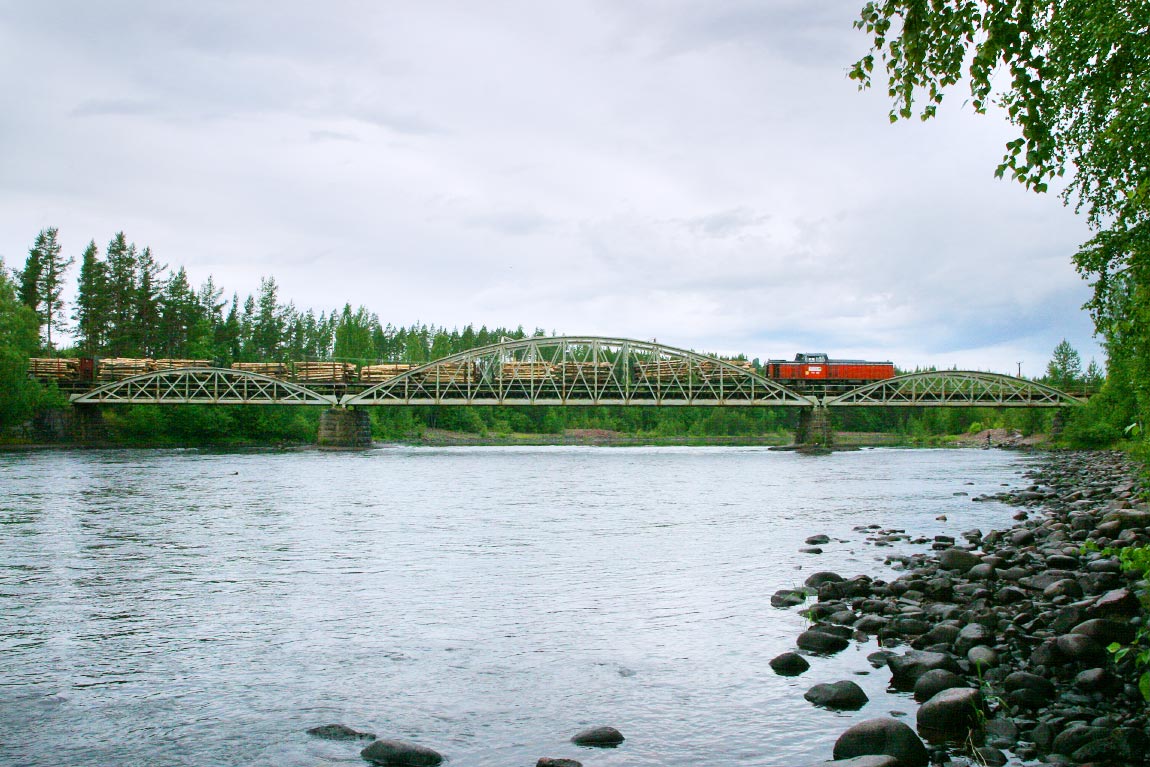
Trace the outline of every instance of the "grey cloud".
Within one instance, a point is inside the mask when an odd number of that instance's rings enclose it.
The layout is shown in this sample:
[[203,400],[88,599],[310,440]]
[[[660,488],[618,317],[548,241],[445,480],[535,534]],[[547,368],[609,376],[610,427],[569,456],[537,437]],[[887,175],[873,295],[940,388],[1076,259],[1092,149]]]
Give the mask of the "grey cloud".
[[338,131],[324,130],[314,130],[309,132],[309,137],[312,142],[324,142],[328,141],[345,142],[352,142],[359,143],[362,139],[352,134]]
[[552,226],[554,222],[549,218],[531,211],[507,211],[497,213],[475,216],[467,220],[470,226],[489,230],[500,234],[518,237],[540,233]]
[[71,115],[79,117],[122,116],[132,116],[155,115],[163,111],[161,105],[155,101],[123,98],[117,99],[89,99],[79,103],[71,111]]

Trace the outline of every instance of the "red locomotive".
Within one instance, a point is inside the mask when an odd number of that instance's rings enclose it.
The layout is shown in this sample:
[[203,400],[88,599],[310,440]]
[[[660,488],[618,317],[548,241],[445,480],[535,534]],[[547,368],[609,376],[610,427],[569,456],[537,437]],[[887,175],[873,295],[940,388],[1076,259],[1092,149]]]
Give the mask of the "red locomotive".
[[806,382],[859,385],[894,377],[896,373],[893,363],[888,361],[876,362],[857,360],[831,360],[826,353],[799,353],[793,362],[784,360],[769,360],[766,367],[766,376],[785,384],[796,385]]

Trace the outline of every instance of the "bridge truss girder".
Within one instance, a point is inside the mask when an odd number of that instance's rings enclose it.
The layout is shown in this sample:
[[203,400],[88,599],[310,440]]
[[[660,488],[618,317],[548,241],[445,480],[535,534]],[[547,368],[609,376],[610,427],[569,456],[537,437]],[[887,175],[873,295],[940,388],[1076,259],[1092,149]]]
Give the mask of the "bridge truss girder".
[[183,368],[151,372],[100,385],[96,388],[70,398],[73,404],[207,404],[230,405],[316,405],[332,407],[339,403],[337,397],[319,393],[303,386],[255,373],[221,368]]
[[816,401],[749,370],[717,358],[652,342],[596,337],[539,337],[498,343],[458,353],[423,365],[342,400],[345,406],[444,405],[537,405],[582,406],[620,405],[689,406],[813,406]]
[[899,376],[859,387],[837,396],[825,398],[820,404],[827,407],[859,406],[904,407],[1013,407],[1038,408],[1074,406],[1084,404],[1084,400],[1040,383],[1006,375],[973,371],[932,371]]

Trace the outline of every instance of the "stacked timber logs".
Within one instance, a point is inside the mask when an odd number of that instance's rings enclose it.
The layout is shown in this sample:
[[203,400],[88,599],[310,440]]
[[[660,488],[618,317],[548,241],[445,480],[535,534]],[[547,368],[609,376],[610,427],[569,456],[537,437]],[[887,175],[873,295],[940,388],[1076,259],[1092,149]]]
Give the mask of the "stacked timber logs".
[[359,382],[366,384],[381,383],[411,370],[415,366],[407,363],[383,363],[385,364],[369,365],[362,366],[359,370]]
[[325,382],[346,383],[352,380],[354,369],[349,363],[322,361],[309,361],[307,362],[293,362],[292,366],[295,380],[302,382]]
[[635,362],[635,372],[637,380],[641,382],[667,382],[676,381],[685,382],[690,379],[691,371],[690,361],[685,360],[661,360],[652,362]]
[[552,379],[553,369],[551,364],[544,362],[533,362],[513,361],[502,363],[500,370],[500,378],[505,381],[535,381]]
[[612,367],[611,362],[567,362],[558,365],[558,372],[565,381],[572,382],[602,383],[610,379]]
[[78,378],[79,364],[79,359],[49,358],[31,358],[29,362],[29,376],[42,380],[70,381]]
[[147,358],[107,358],[99,361],[97,376],[98,380],[105,381],[117,381],[153,371],[154,360]]
[[440,363],[429,369],[419,376],[419,380],[426,383],[455,384],[467,383],[477,378],[473,363]]
[[231,365],[231,369],[239,371],[253,373],[279,379],[287,379],[289,371],[287,364],[280,362],[236,362]]
[[213,366],[213,362],[209,360],[181,359],[167,358],[158,358],[153,361],[152,369],[157,371],[164,370],[195,368],[209,368]]

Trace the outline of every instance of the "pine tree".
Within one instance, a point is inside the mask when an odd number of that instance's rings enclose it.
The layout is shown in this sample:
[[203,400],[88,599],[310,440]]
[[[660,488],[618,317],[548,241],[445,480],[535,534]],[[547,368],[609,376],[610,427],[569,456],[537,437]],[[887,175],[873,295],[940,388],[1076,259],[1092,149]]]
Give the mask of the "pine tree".
[[79,347],[87,356],[93,356],[102,351],[107,338],[109,320],[108,313],[107,278],[106,265],[99,260],[97,246],[92,240],[83,253],[78,281],[78,290],[73,318],[76,323],[77,341]]

